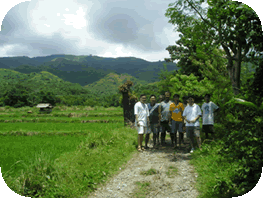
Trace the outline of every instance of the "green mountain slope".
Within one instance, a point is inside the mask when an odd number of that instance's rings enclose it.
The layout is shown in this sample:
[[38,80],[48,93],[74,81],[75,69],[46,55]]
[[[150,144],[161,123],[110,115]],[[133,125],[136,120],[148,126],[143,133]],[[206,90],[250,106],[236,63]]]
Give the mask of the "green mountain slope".
[[35,73],[25,74],[12,70],[6,69],[0,69],[0,78],[1,82],[0,87],[0,95],[2,96],[7,88],[9,88],[17,84],[23,85],[24,86],[29,88],[27,89],[37,92],[41,90],[51,90],[56,93],[55,94],[59,95],[70,94],[86,94],[91,93],[86,89],[85,89],[80,85],[76,83],[74,84],[70,82],[64,80],[58,77],[53,74],[46,71],[43,71],[39,73]]
[[103,94],[114,94],[118,93],[118,87],[124,83],[128,80],[131,80],[134,84],[134,86],[138,84],[147,84],[147,82],[145,81],[139,80],[132,76],[127,74],[123,74],[109,73],[103,78],[91,84],[85,86],[85,88],[93,92]]
[[111,72],[119,74],[126,73],[137,78],[137,79],[149,82],[149,83],[159,81],[158,74],[163,68],[164,62],[167,66],[167,70],[169,71],[178,69],[175,63],[167,63],[164,61],[153,62],[149,62],[145,60],[133,57],[106,58],[102,57],[94,56],[91,55],[85,56],[63,55],[54,55],[43,57],[37,57],[31,58],[25,57],[6,57],[0,58],[0,68],[7,68],[24,73],[28,74],[32,72],[47,71],[53,74],[66,81],[74,83],[78,83],[82,86],[95,82],[99,80],[104,77]]

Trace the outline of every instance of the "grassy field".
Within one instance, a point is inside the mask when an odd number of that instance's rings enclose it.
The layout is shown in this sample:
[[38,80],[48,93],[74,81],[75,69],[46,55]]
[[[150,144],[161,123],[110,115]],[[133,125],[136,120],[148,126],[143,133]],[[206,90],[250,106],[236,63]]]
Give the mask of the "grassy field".
[[[133,152],[136,152],[137,140],[137,132],[133,129],[128,128],[123,126],[122,108],[63,107],[54,107],[52,114],[38,114],[38,109],[27,107],[15,109],[7,107],[7,108],[0,107],[0,142],[1,146],[0,155],[0,164],[3,176],[6,182],[11,189],[20,195],[34,197],[79,197],[87,194],[92,191],[101,183],[106,182],[108,178],[116,172],[121,165],[131,158]],[[102,121],[100,123],[89,123],[90,120]],[[103,123],[108,120],[110,123]],[[32,111],[32,113],[27,113],[27,111]],[[84,121],[88,123],[80,123]]]
[[34,163],[36,156],[43,152],[44,152],[50,156],[51,160],[54,160],[59,157],[62,153],[76,150],[76,148],[85,137],[83,136],[73,136],[69,137],[58,135],[47,136],[41,135],[36,135],[32,136],[0,136],[1,151],[0,153],[1,171],[4,176],[12,166],[12,171],[11,175],[14,176],[19,174],[23,168],[25,169],[28,165]]
[[[124,127],[123,123],[122,108],[118,108],[62,107],[54,107],[52,114],[38,114],[38,109],[27,107],[15,109],[7,107],[6,108],[0,107],[0,142],[1,146],[0,155],[0,165],[4,179],[9,187],[18,194],[28,197],[81,197],[87,195],[94,190],[101,184],[107,181],[118,171],[121,166],[131,158],[137,147],[137,131],[128,127]],[[216,152],[220,149],[215,142],[207,143],[202,146],[203,150],[197,150],[191,155],[193,159],[189,162],[194,165],[198,175],[196,186],[200,194],[200,198],[217,197],[222,197],[222,193],[220,193],[221,186],[231,184],[230,177],[240,165],[236,162],[226,159]],[[143,195],[150,190],[150,184],[138,183],[138,187],[133,196]],[[170,177],[175,177],[177,173],[176,167],[172,167],[166,174]],[[215,130],[220,131],[220,125],[215,123]],[[152,170],[142,174],[154,174],[156,170]],[[221,183],[220,179],[224,178],[225,183]],[[203,140],[205,135],[200,133]],[[31,110],[33,113],[26,113]],[[101,123],[91,123],[97,121]],[[202,128],[201,120],[200,127]]]
[[[81,132],[84,134],[95,132],[99,133],[105,130],[105,126],[99,123],[89,123],[85,124],[77,123],[30,123],[14,123],[10,124],[6,123],[0,123],[1,131],[0,129],[0,134],[3,132],[14,131],[18,131],[22,132],[26,131],[30,132],[31,131],[44,132],[49,133],[58,132],[62,131],[74,133],[75,132]],[[124,123],[112,123],[107,126],[108,131],[109,130],[113,130],[116,128],[122,127]]]
[[97,117],[79,118],[75,117],[71,118],[65,117],[52,117],[46,118],[48,117],[34,118],[18,118],[7,117],[3,118],[0,118],[0,123],[6,123],[27,122],[25,123],[32,122],[39,122],[50,123],[48,122],[57,123],[73,123],[98,122],[112,122],[116,123],[117,122],[122,122],[123,124],[123,118],[121,117]]

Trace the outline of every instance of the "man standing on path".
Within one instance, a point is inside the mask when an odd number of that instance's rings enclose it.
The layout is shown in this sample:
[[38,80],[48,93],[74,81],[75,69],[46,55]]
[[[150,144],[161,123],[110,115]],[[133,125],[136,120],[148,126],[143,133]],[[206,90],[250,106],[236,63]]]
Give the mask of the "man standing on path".
[[[158,122],[157,129],[158,129],[157,136],[157,145],[160,145],[160,143],[159,139],[161,131],[160,122]],[[159,104],[164,101],[165,98],[164,95],[160,95],[159,98]]]
[[[159,116],[158,111],[159,103],[156,103],[156,97],[155,95],[151,95],[150,98],[150,103],[146,104],[148,105],[149,114],[150,126],[149,130],[153,133],[153,147],[156,148],[156,141],[158,132],[158,128]],[[149,140],[149,135],[151,134],[147,134],[145,138],[145,143],[146,147],[144,148],[148,148],[147,145],[147,144]],[[158,137],[158,141],[159,143],[159,139]]]
[[215,139],[214,124],[214,112],[218,111],[220,110],[218,106],[210,100],[210,94],[206,94],[204,98],[205,99],[205,103],[203,104],[201,108],[203,112],[202,121],[202,131],[205,132],[206,138],[207,140],[208,138],[208,133],[211,133],[213,140]]
[[165,145],[165,141],[166,131],[171,132],[171,129],[169,125],[169,112],[170,104],[173,102],[169,100],[171,95],[169,91],[168,91],[166,92],[165,93],[165,99],[164,101],[160,103],[158,110],[159,114],[159,121],[161,129],[161,143],[163,147]]
[[[184,110],[184,108],[183,103],[179,102],[179,97],[181,97],[177,94],[174,94],[173,98],[174,100],[173,104],[172,102],[169,109],[169,125],[173,124],[172,125],[171,135],[172,147],[177,147],[177,129],[179,133],[179,147],[181,147],[181,142],[183,134],[183,121],[182,114]],[[172,119],[172,124],[171,122]]]
[[135,104],[134,106],[135,122],[135,126],[137,127],[138,135],[138,151],[140,151],[145,150],[142,148],[143,134],[145,134],[147,129],[147,124],[149,128],[149,125],[150,124],[149,117],[149,111],[147,105],[145,104],[146,100],[146,95],[144,94],[143,93],[140,97],[140,101]]
[[[184,135],[186,132],[186,122],[184,118],[183,120],[183,131],[182,142],[184,145]],[[183,96],[183,104],[184,108],[190,104],[186,101],[188,101],[187,96]]]
[[189,104],[185,109],[183,113],[183,116],[186,121],[186,127],[187,137],[190,138],[190,143],[192,148],[190,152],[191,154],[194,150],[194,136],[195,136],[199,147],[201,150],[201,146],[200,129],[199,119],[202,115],[200,107],[196,104],[194,102],[194,96],[189,96],[188,99]]

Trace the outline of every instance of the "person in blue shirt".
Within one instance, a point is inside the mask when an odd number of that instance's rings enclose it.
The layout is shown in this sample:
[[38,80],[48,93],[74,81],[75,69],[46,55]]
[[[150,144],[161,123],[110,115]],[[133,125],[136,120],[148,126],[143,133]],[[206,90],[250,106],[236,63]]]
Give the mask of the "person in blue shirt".
[[148,144],[149,138],[151,131],[153,134],[153,147],[156,148],[156,140],[157,138],[159,143],[158,131],[159,119],[158,115],[159,117],[158,111],[159,103],[156,103],[156,97],[155,95],[151,95],[150,98],[150,103],[146,104],[148,105],[149,114],[150,126],[148,130],[150,131],[150,132],[146,134],[145,141],[146,149],[148,148],[147,144]]

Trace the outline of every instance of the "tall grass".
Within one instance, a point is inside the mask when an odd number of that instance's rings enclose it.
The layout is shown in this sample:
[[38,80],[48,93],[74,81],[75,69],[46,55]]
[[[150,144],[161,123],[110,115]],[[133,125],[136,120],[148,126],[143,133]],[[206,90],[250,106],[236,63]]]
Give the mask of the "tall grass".
[[131,158],[130,154],[136,151],[137,141],[137,132],[131,128],[119,127],[112,130],[109,124],[105,125],[103,130],[94,131],[87,134],[76,150],[62,153],[55,161],[50,154],[43,152],[37,155],[33,158],[34,163],[27,165],[27,167],[17,178],[13,178],[8,173],[4,177],[9,187],[19,194],[26,196],[37,197],[41,195],[41,197],[79,197],[93,191],[99,183],[103,183],[113,174],[118,171],[118,167]]
[[[233,196],[239,194],[235,191],[235,187],[232,182],[231,177],[236,174],[235,170],[237,170],[240,165],[239,162],[231,161],[218,153],[221,147],[215,142],[209,142],[211,143],[206,143],[202,145],[202,151],[198,150],[191,154],[192,160],[189,162],[194,165],[196,170],[198,174],[197,181],[197,188],[200,193],[199,198],[210,198],[212,197],[217,198],[228,198],[231,193],[230,190],[232,189]],[[224,183],[222,186],[222,180]],[[224,185],[226,188],[224,190]]]

